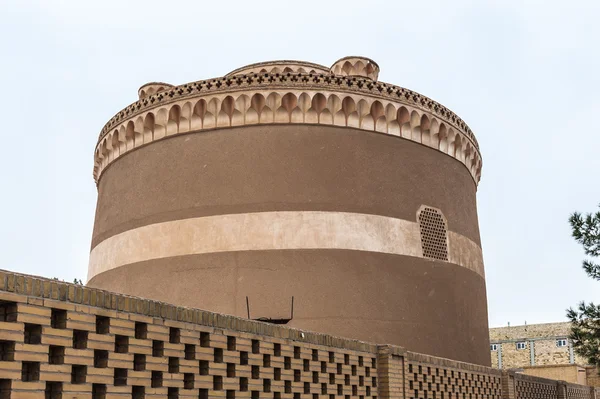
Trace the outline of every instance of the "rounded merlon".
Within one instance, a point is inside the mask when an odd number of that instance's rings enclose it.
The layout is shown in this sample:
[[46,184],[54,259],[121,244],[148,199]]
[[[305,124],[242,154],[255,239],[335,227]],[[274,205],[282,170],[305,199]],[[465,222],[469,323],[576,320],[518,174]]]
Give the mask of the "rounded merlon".
[[162,91],[175,87],[171,84],[160,82],[150,82],[141,86],[138,90],[138,95],[140,100]]

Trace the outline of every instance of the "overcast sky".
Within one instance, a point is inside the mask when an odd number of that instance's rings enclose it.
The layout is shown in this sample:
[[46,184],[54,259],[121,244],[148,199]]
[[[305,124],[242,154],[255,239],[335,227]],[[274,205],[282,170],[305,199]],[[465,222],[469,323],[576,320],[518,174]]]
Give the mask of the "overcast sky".
[[279,59],[298,59],[329,65],[345,55],[367,55],[381,66],[380,80],[413,89],[446,105],[465,120],[478,138],[483,158],[483,173],[478,192],[478,208],[487,279],[490,326],[565,321],[565,309],[581,300],[600,301],[600,283],[590,280],[580,267],[584,251],[572,240],[567,219],[572,210],[595,211],[600,200],[600,125],[594,118],[600,116],[600,1],[372,1],[227,1],[52,1],[0,0],[0,96],[2,151],[0,158],[0,205],[3,215],[0,225],[0,268],[68,280],[86,277],[96,197],[92,173],[94,147],[101,128],[117,111],[137,99],[137,88],[150,80],[178,84],[219,76],[248,63]]

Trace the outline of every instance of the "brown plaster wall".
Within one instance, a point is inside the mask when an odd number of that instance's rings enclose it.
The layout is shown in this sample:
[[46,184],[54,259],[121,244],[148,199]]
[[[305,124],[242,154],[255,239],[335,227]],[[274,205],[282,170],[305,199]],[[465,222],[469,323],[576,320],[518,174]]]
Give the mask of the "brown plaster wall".
[[341,250],[287,250],[283,251],[248,251],[217,253],[154,260],[121,267],[101,274],[89,280],[89,286],[107,288],[113,291],[162,300],[243,317],[247,316],[245,297],[249,297],[251,318],[289,316],[292,295],[294,298],[294,318],[289,326],[374,342],[402,345],[411,350],[484,365],[490,365],[485,282],[479,275],[462,267],[448,263],[413,257],[367,252]]
[[103,172],[98,189],[98,200],[92,246],[115,234],[146,224],[199,216],[265,211],[308,210],[354,212],[389,216],[415,221],[417,210],[423,203],[441,209],[448,221],[449,229],[480,243],[476,208],[476,186],[469,172],[460,162],[431,148],[397,137],[358,130],[352,128],[286,124],[282,125],[239,127],[179,135],[138,148],[117,159]]

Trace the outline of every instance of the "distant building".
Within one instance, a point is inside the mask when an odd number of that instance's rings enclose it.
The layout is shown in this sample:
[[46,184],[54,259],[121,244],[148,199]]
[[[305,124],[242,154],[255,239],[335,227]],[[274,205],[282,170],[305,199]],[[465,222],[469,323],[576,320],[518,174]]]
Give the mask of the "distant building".
[[586,361],[574,352],[571,340],[568,338],[570,330],[570,322],[551,323],[490,328],[490,347],[492,363],[492,367],[500,369],[521,369],[525,374],[548,378],[563,380],[575,383],[600,386],[600,379],[595,367],[586,365]]

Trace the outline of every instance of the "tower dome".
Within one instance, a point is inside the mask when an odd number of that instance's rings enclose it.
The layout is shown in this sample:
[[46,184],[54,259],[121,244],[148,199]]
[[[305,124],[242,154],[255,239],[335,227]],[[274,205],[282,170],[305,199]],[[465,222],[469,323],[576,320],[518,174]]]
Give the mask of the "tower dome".
[[475,198],[482,165],[478,143],[468,126],[448,108],[417,92],[378,81],[379,65],[366,57],[344,57],[329,67],[302,61],[271,61],[238,68],[225,76],[178,85],[152,83],[140,87],[139,100],[120,111],[102,129],[94,154],[94,178],[99,189],[87,285],[119,292],[361,340],[400,345],[414,351],[481,364],[490,365],[485,280]]

